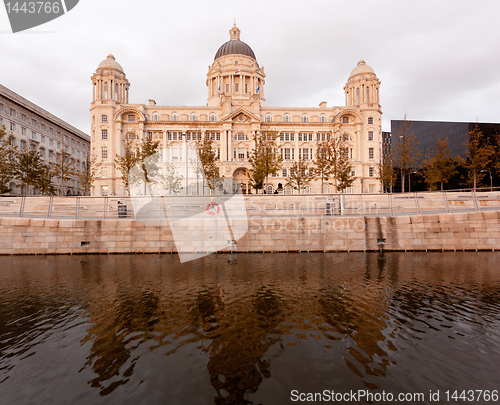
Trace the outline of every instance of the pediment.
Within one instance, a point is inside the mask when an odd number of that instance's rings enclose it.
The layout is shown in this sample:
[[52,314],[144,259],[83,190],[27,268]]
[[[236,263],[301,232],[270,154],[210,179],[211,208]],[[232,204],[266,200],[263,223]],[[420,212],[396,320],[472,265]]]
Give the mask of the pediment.
[[221,121],[225,122],[242,123],[259,122],[261,121],[260,117],[259,117],[252,113],[242,108],[240,108],[223,118]]

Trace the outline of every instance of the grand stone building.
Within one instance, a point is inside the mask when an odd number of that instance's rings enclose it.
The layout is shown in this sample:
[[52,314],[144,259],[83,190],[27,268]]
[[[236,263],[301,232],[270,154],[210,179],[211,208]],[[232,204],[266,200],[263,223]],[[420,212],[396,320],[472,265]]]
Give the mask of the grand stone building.
[[[73,169],[77,172],[62,184],[61,179],[53,178],[54,183],[59,195],[80,195],[78,175],[83,168],[90,150],[90,137],[86,134],[11,90],[0,84],[0,127],[4,126],[8,134],[14,135],[13,144],[19,148],[39,152],[44,163],[51,165],[57,161],[57,155],[64,151],[69,154],[74,161]],[[10,185],[13,194],[27,194],[26,186],[13,179]],[[31,190],[32,193],[37,193],[37,190]]]
[[[203,137],[211,137],[219,158],[221,176],[239,181],[244,192],[250,192],[248,155],[254,146],[254,136],[275,130],[279,135],[277,144],[284,159],[282,170],[266,184],[267,193],[273,192],[281,182],[285,193],[298,193],[286,184],[286,178],[292,165],[300,156],[312,165],[317,143],[332,135],[345,138],[356,181],[348,192],[358,193],[379,192],[380,188],[376,169],[381,157],[382,140],[380,94],[380,82],[373,70],[364,61],[360,61],[350,74],[344,89],[346,106],[328,107],[326,102],[321,102],[318,107],[269,107],[265,105],[265,84],[266,76],[250,46],[240,40],[240,30],[235,26],[229,31],[230,39],[219,48],[208,71],[206,80],[208,95],[206,106],[158,106],[153,99],[147,104],[130,104],[129,99],[129,82],[121,65],[110,55],[100,63],[92,77],[93,95],[91,106],[91,133],[92,151],[101,161],[100,177],[94,184],[93,195],[125,194],[120,172],[114,166],[115,155],[124,153],[124,140],[129,139],[141,139],[147,136],[160,141],[162,149],[168,149],[171,158],[179,158],[185,145]],[[305,188],[302,193],[335,192],[333,185],[325,185],[322,191],[319,179]]]

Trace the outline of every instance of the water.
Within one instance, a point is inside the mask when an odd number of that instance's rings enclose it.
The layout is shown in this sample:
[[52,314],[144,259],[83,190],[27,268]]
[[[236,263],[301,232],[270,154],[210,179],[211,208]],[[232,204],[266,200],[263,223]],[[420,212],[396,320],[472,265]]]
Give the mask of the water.
[[[176,255],[49,256],[0,257],[0,404],[291,404],[294,389],[297,395],[332,390],[339,393],[362,390],[371,393],[425,393],[424,403],[457,403],[446,400],[446,390],[498,390],[500,353],[500,252],[458,253],[372,253],[235,255],[236,263],[228,263],[228,255],[213,255],[181,265]],[[439,390],[439,402],[428,397]],[[489,403],[482,398],[468,403]]]

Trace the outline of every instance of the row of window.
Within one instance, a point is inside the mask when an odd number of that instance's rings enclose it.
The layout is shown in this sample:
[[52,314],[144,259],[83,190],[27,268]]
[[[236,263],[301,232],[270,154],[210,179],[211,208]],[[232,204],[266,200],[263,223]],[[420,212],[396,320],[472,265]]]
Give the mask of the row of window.
[[[301,122],[305,123],[309,122],[309,117],[306,113],[301,116]],[[326,123],[327,121],[327,117],[325,114],[321,114],[319,118],[319,122],[322,123]],[[272,122],[273,118],[271,114],[267,113],[265,116],[265,122]],[[284,114],[283,117],[283,122],[291,122],[291,118],[289,114]],[[350,122],[350,118],[349,116],[346,116],[342,117],[342,123],[345,124],[349,124]],[[369,117],[368,119],[368,123],[369,125],[373,125],[374,121],[373,117]]]
[[[172,113],[170,117],[170,121],[178,121],[180,116],[176,113]],[[195,113],[191,113],[189,117],[190,121],[198,121],[198,115]],[[309,123],[309,117],[306,113],[301,116],[301,122]],[[156,112],[152,114],[152,121],[160,121],[160,115]],[[209,117],[209,121],[214,122],[217,120],[216,113],[210,113]],[[129,122],[136,122],[136,116],[132,114],[129,114],[127,120]],[[283,122],[291,122],[291,118],[289,114],[284,114],[283,118]],[[327,123],[327,118],[325,114],[321,114],[320,117],[320,123]],[[265,116],[265,122],[272,122],[272,116],[269,112]],[[104,113],[101,117],[101,122],[106,123],[108,122],[108,116]],[[350,119],[347,115],[342,118],[342,123],[346,124],[350,123]],[[372,125],[374,121],[372,117],[368,117],[368,124]]]
[[[47,127],[44,123],[40,123],[36,120],[32,118],[31,121],[31,125],[36,128],[38,128],[42,131],[45,132],[47,131]],[[9,115],[14,118],[18,117],[16,110],[12,108],[9,108]],[[20,117],[22,122],[28,122],[28,118],[25,114],[21,113]],[[49,134],[53,135],[55,130],[51,127],[49,127],[48,130]],[[57,136],[61,138],[61,133],[57,130]],[[3,105],[0,105],[0,111],[4,110],[3,109]],[[11,125],[14,129],[15,125],[16,124],[12,123],[11,124]]]

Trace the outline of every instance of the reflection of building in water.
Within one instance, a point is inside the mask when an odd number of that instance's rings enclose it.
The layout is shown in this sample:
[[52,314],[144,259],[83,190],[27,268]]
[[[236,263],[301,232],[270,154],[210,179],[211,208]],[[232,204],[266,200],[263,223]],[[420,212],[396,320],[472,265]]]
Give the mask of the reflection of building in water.
[[[342,137],[346,142],[345,152],[349,157],[356,180],[350,192],[380,192],[380,185],[375,173],[380,159],[382,133],[381,129],[380,82],[372,68],[362,61],[352,70],[344,87],[345,95],[345,106],[327,107],[327,102],[321,102],[318,107],[265,107],[265,77],[264,68],[260,66],[252,49],[240,39],[240,31],[235,25],[230,31],[230,39],[219,48],[208,70],[206,80],[208,95],[207,106],[157,106],[155,100],[149,100],[149,105],[129,103],[129,82],[121,65],[110,55],[100,63],[92,77],[93,97],[91,104],[91,125],[92,151],[101,163],[101,171],[93,189],[92,195],[125,194],[119,171],[114,166],[115,155],[124,153],[124,142],[138,142],[147,136],[160,141],[162,149],[168,149],[170,160],[181,160],[186,145],[207,137],[213,140],[213,146],[220,160],[221,177],[238,179],[244,192],[249,191],[249,155],[255,146],[254,136],[262,136],[271,131],[277,132],[279,152],[284,160],[282,169],[266,186],[268,194],[277,189],[279,183],[285,184],[291,166],[300,158],[312,164],[318,143],[333,136]],[[321,191],[321,181],[314,181],[311,186],[306,186],[302,193],[334,192],[333,186],[325,185]],[[285,193],[297,192],[290,187],[285,187]]]

